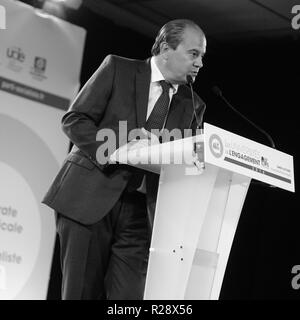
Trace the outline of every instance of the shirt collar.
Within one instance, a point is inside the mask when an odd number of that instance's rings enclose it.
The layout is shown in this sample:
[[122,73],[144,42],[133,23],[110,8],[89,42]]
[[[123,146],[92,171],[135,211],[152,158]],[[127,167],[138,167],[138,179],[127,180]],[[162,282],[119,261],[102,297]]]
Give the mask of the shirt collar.
[[[151,67],[151,83],[155,83],[165,79],[158,67],[156,63],[155,58],[156,57],[152,56],[150,61]],[[177,94],[176,93],[178,89],[178,84],[173,84],[172,86],[173,94]]]

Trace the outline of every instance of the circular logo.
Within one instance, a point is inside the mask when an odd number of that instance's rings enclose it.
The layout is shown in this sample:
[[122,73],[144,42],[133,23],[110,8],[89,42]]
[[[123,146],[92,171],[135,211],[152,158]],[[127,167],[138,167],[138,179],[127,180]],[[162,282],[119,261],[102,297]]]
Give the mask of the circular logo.
[[224,149],[223,144],[221,139],[218,135],[214,134],[212,134],[209,139],[209,147],[211,151],[211,152],[216,158],[220,158],[223,154]]

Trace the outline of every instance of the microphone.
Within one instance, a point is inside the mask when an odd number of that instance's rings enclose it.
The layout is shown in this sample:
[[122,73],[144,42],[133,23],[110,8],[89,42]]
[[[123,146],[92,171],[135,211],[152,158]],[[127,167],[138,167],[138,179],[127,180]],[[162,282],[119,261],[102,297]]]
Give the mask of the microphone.
[[[272,147],[272,148],[276,149],[275,144],[273,140],[269,134],[264,130],[255,124],[249,119],[233,107],[223,95],[221,90],[216,86],[215,85],[212,89],[213,93],[217,96],[221,98],[225,103],[228,106],[235,112],[245,120],[253,126],[259,131],[265,135],[269,141]],[[256,185],[263,186],[271,187],[272,188],[276,188],[275,186],[268,184],[266,184],[260,181],[256,180],[252,180],[252,183]]]
[[197,124],[196,130],[200,128],[200,122],[197,115],[194,100],[194,96],[193,89],[192,85],[194,81],[191,75],[187,75],[186,78],[187,83],[190,87],[191,91],[192,102],[193,108],[193,115],[191,121],[189,125],[189,127],[190,129],[193,121],[194,116],[195,117]]
[[264,130],[254,123],[240,112],[232,106],[229,102],[223,95],[221,90],[216,86],[215,85],[212,89],[212,92],[217,96],[223,100],[227,106],[231,108],[232,110],[249,123],[264,135],[266,136],[270,143],[272,148],[276,149],[275,144],[271,136]]

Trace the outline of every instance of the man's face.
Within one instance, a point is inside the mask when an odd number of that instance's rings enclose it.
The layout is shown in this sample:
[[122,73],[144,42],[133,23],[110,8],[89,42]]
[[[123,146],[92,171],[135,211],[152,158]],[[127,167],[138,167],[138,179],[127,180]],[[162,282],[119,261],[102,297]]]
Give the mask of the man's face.
[[167,60],[165,66],[168,71],[168,80],[173,83],[186,83],[186,76],[191,75],[194,81],[196,77],[199,70],[203,65],[202,60],[204,55],[206,51],[206,40],[204,35],[198,29],[187,27],[183,34],[182,40],[175,50],[169,47],[169,49],[165,52]]

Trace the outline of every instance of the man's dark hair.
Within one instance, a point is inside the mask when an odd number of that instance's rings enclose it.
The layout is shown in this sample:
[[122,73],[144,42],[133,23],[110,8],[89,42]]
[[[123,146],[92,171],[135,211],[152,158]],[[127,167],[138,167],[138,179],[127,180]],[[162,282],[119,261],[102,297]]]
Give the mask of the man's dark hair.
[[152,55],[158,55],[160,52],[160,45],[162,42],[166,42],[173,50],[175,50],[182,40],[183,33],[186,28],[187,27],[191,27],[197,29],[198,29],[204,34],[200,27],[194,22],[192,20],[184,19],[178,19],[170,21],[163,26],[158,33],[154,43],[151,50]]

